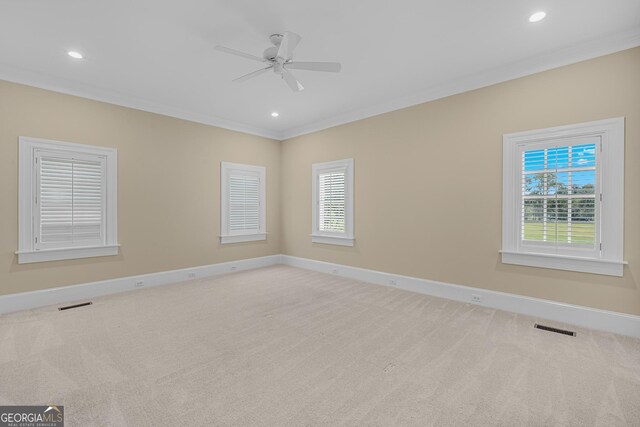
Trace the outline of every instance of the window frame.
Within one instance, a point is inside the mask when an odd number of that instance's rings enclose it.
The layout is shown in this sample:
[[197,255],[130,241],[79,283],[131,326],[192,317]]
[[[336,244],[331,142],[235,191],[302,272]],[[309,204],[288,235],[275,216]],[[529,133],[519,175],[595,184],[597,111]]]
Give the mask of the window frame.
[[[220,229],[220,243],[225,244],[258,241],[262,241],[267,239],[266,223],[266,167],[228,162],[221,162],[220,177],[221,192],[220,195],[221,222]],[[230,183],[229,179],[235,170],[245,175],[257,175],[260,181],[259,188],[259,228],[258,232],[253,231],[247,232],[230,231],[229,214],[229,201],[230,191],[229,187]]]
[[[312,164],[312,226],[311,239],[312,243],[330,244],[344,246],[354,246],[355,242],[354,231],[354,159],[353,158],[321,163]],[[345,233],[329,232],[319,230],[319,178],[321,174],[335,172],[338,171],[344,171],[345,175]]]
[[[59,141],[19,136],[19,187],[18,191],[19,211],[18,221],[19,233],[17,256],[19,264],[118,255],[119,247],[117,236],[117,149]],[[38,248],[34,240],[40,235],[36,230],[36,222],[37,208],[35,200],[38,187],[38,168],[35,163],[37,154],[42,151],[81,157],[100,157],[104,159],[104,222],[103,226],[104,234],[103,245]]]
[[[625,262],[623,258],[624,194],[624,117],[507,134],[503,135],[503,198],[502,247],[501,254],[503,263],[618,276],[622,276]],[[597,206],[596,220],[599,224],[599,238],[595,254],[574,247],[565,249],[557,245],[554,253],[547,248],[536,249],[534,244],[522,244],[520,240],[521,214],[521,186],[522,160],[521,153],[528,147],[539,147],[552,141],[593,136],[600,137],[600,145],[596,170],[598,193],[595,197]]]

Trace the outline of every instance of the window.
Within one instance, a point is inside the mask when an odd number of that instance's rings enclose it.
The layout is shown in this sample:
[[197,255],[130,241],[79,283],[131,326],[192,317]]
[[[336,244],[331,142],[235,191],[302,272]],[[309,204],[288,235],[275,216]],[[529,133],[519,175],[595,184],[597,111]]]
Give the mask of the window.
[[503,239],[502,262],[506,263],[621,276],[623,272],[624,118],[620,118],[505,135],[503,142]]
[[221,167],[221,244],[262,240],[266,240],[265,178],[265,167],[222,162]]
[[314,164],[312,168],[313,226],[312,235],[312,242],[348,246],[354,246],[353,219],[353,158],[329,163]]
[[114,255],[118,254],[116,208],[117,192],[117,153],[115,149],[23,137],[19,137],[20,170],[19,175],[19,238],[18,263],[26,263]]

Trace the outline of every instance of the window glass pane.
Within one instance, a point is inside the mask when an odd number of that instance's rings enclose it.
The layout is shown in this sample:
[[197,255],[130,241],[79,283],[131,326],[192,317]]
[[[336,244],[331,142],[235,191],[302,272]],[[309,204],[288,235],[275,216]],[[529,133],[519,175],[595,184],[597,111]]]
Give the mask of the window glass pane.
[[571,172],[559,172],[555,173],[550,174],[553,180],[553,184],[554,190],[549,194],[565,195],[569,193],[570,184],[571,176]]
[[531,200],[525,200],[523,204],[523,216],[522,235],[524,240],[539,241],[543,239],[545,233],[544,208],[544,200],[540,199],[535,199]]
[[590,170],[583,170],[572,172],[572,194],[595,194],[596,172],[594,168]]
[[532,173],[524,175],[523,188],[523,195],[545,195],[549,193],[549,189],[547,175],[549,174],[541,173]]
[[596,147],[593,143],[573,146],[561,146],[524,151],[522,157],[523,182],[521,191],[522,203],[522,211],[521,240],[544,242],[552,244],[596,244]]
[[549,169],[561,169],[569,167],[569,147],[557,147],[554,149],[550,149],[551,153],[550,154],[550,158],[548,166]]
[[331,173],[319,174],[319,217],[318,226],[320,231],[324,231],[345,233],[345,171]]
[[587,144],[585,145],[577,145],[572,147],[572,162],[574,167],[579,167],[596,166],[596,149],[595,144]]
[[524,152],[523,156],[524,170],[526,171],[543,170],[545,167],[545,161],[544,150],[528,150]]

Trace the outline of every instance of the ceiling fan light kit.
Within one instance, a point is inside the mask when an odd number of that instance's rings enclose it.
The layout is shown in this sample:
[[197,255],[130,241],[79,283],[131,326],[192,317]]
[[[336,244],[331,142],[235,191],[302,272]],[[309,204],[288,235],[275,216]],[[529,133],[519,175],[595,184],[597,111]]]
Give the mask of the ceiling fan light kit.
[[232,81],[241,83],[271,70],[276,74],[279,74],[288,86],[295,92],[301,91],[305,88],[289,70],[294,69],[325,72],[339,72],[341,68],[341,64],[336,62],[307,62],[293,61],[293,53],[302,38],[298,34],[291,32],[286,32],[283,34],[272,34],[269,38],[273,46],[269,47],[263,51],[262,58],[257,56],[219,45],[215,47],[216,50],[248,59],[261,62],[267,65],[267,66],[237,78]]

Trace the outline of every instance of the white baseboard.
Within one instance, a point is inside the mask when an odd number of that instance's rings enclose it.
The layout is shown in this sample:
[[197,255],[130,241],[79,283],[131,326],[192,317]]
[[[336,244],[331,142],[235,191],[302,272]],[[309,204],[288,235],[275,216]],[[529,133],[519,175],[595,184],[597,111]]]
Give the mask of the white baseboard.
[[[285,255],[282,255],[282,264],[325,273],[333,274],[375,284],[389,286],[424,294],[511,312],[592,329],[640,338],[640,316],[626,314],[580,306],[489,290],[388,273]],[[474,296],[479,297],[480,301],[473,301]]]
[[[500,292],[388,273],[285,255],[273,255],[209,265],[120,278],[29,292],[0,296],[0,314],[30,309],[45,306],[89,299],[101,296],[143,288],[170,284],[197,278],[210,277],[228,273],[281,264],[337,275],[375,284],[389,286],[414,292],[483,306],[597,330],[640,338],[640,316],[626,314]],[[473,296],[479,297],[480,301],[472,301]]]
[[281,263],[281,255],[268,256],[175,270],[119,278],[89,283],[0,296],[0,314],[30,309],[45,306],[89,299],[101,296],[143,288],[163,285],[200,278],[215,276],[236,271],[248,270],[277,264]]

